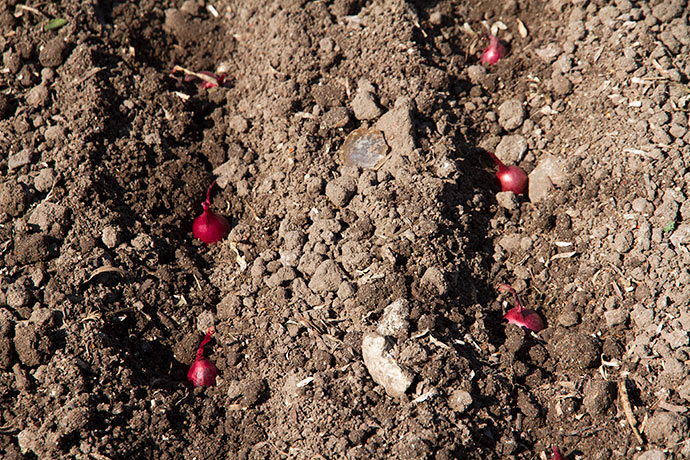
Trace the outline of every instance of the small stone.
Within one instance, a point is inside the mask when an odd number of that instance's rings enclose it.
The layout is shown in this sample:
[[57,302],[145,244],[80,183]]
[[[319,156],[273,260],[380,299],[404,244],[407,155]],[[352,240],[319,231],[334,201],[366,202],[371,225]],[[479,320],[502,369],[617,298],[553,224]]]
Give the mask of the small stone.
[[573,60],[571,56],[567,54],[561,54],[560,56],[554,64],[554,67],[563,74],[567,74],[572,68]]
[[684,245],[690,244],[690,224],[681,224],[674,230],[669,239],[675,248],[679,248]]
[[409,328],[409,319],[410,311],[409,302],[405,299],[398,299],[386,307],[377,328],[377,332],[382,335],[396,337],[400,335],[406,336]]
[[59,125],[54,125],[47,127],[45,131],[44,136],[47,141],[51,143],[56,143],[61,142],[65,139],[65,135],[64,128]]
[[498,192],[496,195],[496,200],[498,205],[508,210],[512,211],[518,209],[518,202],[517,197],[514,192],[510,191],[503,192]]
[[357,189],[356,181],[352,177],[346,176],[341,176],[328,182],[326,186],[326,195],[335,206],[342,207],[347,205],[347,204],[355,193]]
[[662,23],[668,23],[672,19],[680,15],[682,11],[682,7],[680,2],[661,2],[652,8],[652,15],[658,19]]
[[448,287],[443,272],[439,268],[435,267],[429,267],[425,272],[420,281],[420,285],[430,287],[432,287],[435,295],[442,296],[447,292]]
[[472,65],[467,68],[468,76],[470,80],[473,84],[478,85],[483,81],[487,74],[485,66],[477,65]]
[[534,170],[529,175],[529,197],[531,202],[536,203],[546,198],[554,185],[559,187],[566,179],[566,174],[565,159],[551,155],[545,155]]
[[632,205],[633,211],[644,214],[649,214],[653,212],[653,208],[650,202],[644,198],[638,197],[633,200]]
[[205,334],[209,328],[213,327],[215,323],[215,317],[213,313],[209,310],[204,310],[198,315],[196,323],[197,323],[197,331]]
[[248,129],[248,123],[246,119],[240,115],[236,115],[230,118],[229,125],[230,129],[238,133],[245,133]]
[[45,193],[49,191],[52,187],[54,183],[56,178],[56,174],[54,168],[47,167],[40,170],[38,175],[34,179],[34,186],[37,191]]
[[551,80],[553,89],[555,93],[560,96],[565,96],[571,93],[573,88],[572,82],[565,76],[559,73],[552,76]]
[[354,283],[347,281],[343,281],[339,287],[337,293],[337,295],[340,300],[346,300],[352,297],[356,292],[356,286]]
[[604,315],[607,327],[611,328],[615,327],[619,325],[625,325],[629,319],[629,315],[628,311],[622,308],[611,310],[605,312]]
[[105,226],[102,231],[102,241],[107,248],[112,249],[118,246],[122,241],[122,237],[121,233],[117,227],[111,226]]
[[8,169],[13,170],[25,165],[31,164],[33,155],[31,150],[27,149],[24,149],[14,154],[9,156],[8,163]]
[[26,102],[31,106],[35,108],[43,106],[48,101],[49,92],[47,86],[43,84],[39,84],[31,89],[28,93],[26,98]]
[[55,37],[49,41],[46,45],[42,47],[39,53],[39,61],[43,67],[58,67],[63,63],[67,49],[67,44],[62,37]]
[[662,338],[667,342],[670,347],[674,350],[679,348],[688,346],[690,343],[690,339],[687,331],[683,330],[676,330],[662,334]]
[[460,389],[456,389],[451,393],[448,403],[450,408],[459,413],[464,413],[471,405],[473,401],[472,397],[470,393],[464,390]]
[[632,232],[625,230],[620,232],[615,235],[614,240],[613,246],[614,250],[621,254],[629,252],[632,248],[634,244],[634,238]]
[[18,53],[16,53],[11,50],[8,50],[3,53],[3,62],[4,66],[9,70],[10,74],[16,74],[20,70],[22,63],[21,58]]
[[525,118],[525,110],[522,103],[515,99],[510,99],[501,104],[498,109],[499,123],[505,130],[510,131],[516,129],[521,126]]
[[414,150],[415,146],[414,135],[414,128],[412,120],[412,102],[409,98],[401,97],[396,100],[394,108],[390,110],[379,119],[375,127],[383,132],[386,140],[391,149],[393,154],[398,155],[410,156]]
[[362,344],[362,355],[364,363],[372,378],[375,382],[383,386],[387,393],[394,397],[403,396],[412,383],[413,379],[413,374],[408,370],[397,363],[393,357],[389,354],[390,346],[385,337],[376,332],[369,332],[363,337]]
[[337,263],[331,259],[325,259],[317,268],[308,285],[311,290],[316,293],[321,293],[331,291],[335,292],[340,286],[343,276],[343,271]]
[[558,316],[558,320],[559,324],[566,328],[574,326],[580,323],[580,315],[577,311],[569,310],[565,311]]
[[522,135],[509,135],[502,138],[495,151],[495,154],[500,160],[509,165],[519,163],[523,159],[528,147],[528,142]]
[[583,404],[588,413],[593,417],[605,413],[611,405],[613,401],[614,391],[614,386],[612,382],[598,379],[588,380],[585,386]]
[[635,458],[635,460],[666,460],[667,456],[662,450],[656,449],[652,449],[642,453]]

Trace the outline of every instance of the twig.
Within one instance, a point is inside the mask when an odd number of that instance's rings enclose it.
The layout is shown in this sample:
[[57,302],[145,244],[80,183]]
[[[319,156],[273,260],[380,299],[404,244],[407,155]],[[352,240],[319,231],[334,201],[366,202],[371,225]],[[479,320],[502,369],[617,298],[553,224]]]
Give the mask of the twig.
[[640,444],[645,444],[639,432],[636,427],[637,423],[636,421],[630,404],[626,386],[627,384],[627,378],[624,377],[618,384],[619,396],[624,413],[628,422],[631,427],[633,433]]
[[[21,4],[16,6],[17,11],[18,10],[22,10],[27,11],[40,16],[47,19],[49,17],[37,9],[35,8]],[[15,17],[19,17],[16,14],[15,12]]]

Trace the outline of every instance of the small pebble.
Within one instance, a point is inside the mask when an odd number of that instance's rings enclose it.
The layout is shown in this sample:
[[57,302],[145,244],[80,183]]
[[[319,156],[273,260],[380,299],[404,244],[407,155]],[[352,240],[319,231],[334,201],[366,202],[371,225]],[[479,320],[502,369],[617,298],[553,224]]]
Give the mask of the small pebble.
[[14,154],[9,156],[8,162],[8,166],[9,170],[13,170],[25,165],[31,164],[33,155],[31,150],[27,149],[24,149]]
[[522,135],[510,135],[502,137],[502,138],[495,150],[495,155],[508,165],[519,163],[523,159],[528,148],[528,142]]
[[604,313],[605,320],[607,325],[607,327],[611,328],[619,325],[627,323],[629,316],[628,311],[624,309],[620,308],[620,309],[609,310]]
[[515,99],[510,99],[501,104],[498,109],[499,123],[505,130],[510,131],[516,129],[522,125],[526,115],[525,110],[522,103]]
[[112,249],[118,246],[122,241],[122,236],[120,230],[113,226],[105,226],[102,231],[102,241],[107,248]]

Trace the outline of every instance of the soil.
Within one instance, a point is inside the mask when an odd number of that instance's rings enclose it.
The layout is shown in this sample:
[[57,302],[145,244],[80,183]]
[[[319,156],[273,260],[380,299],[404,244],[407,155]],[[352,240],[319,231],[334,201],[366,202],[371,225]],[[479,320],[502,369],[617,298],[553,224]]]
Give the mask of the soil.
[[[0,3],[0,322],[0,457],[7,459],[340,459],[547,459],[555,446],[569,459],[690,459],[690,311],[689,101],[690,39],[687,1],[576,0],[568,1],[239,0],[73,1],[26,3],[8,0]],[[208,246],[193,237],[192,226],[212,181],[211,208],[230,219],[232,230],[224,240]],[[220,370],[215,386],[195,388],[185,378],[205,331],[216,330],[205,354]],[[501,191],[488,150],[531,174],[527,197]],[[504,283],[516,288],[522,304],[544,318],[547,327],[536,334],[502,321],[514,299],[497,288]],[[489,31],[499,36],[510,50],[495,66],[479,64]],[[222,85],[211,85],[171,70],[176,66],[223,75]],[[381,156],[360,168],[356,163],[369,147]],[[50,18],[66,18],[66,25],[45,31]]]

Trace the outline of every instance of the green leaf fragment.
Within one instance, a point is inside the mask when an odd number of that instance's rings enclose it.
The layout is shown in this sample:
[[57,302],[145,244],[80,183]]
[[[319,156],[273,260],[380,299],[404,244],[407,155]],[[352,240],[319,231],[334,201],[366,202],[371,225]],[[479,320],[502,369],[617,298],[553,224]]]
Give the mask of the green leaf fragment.
[[68,22],[66,19],[62,18],[52,18],[44,27],[44,31],[56,30],[63,26]]
[[664,233],[669,233],[674,231],[675,229],[676,224],[675,221],[671,221],[662,228],[664,229],[662,229]]

